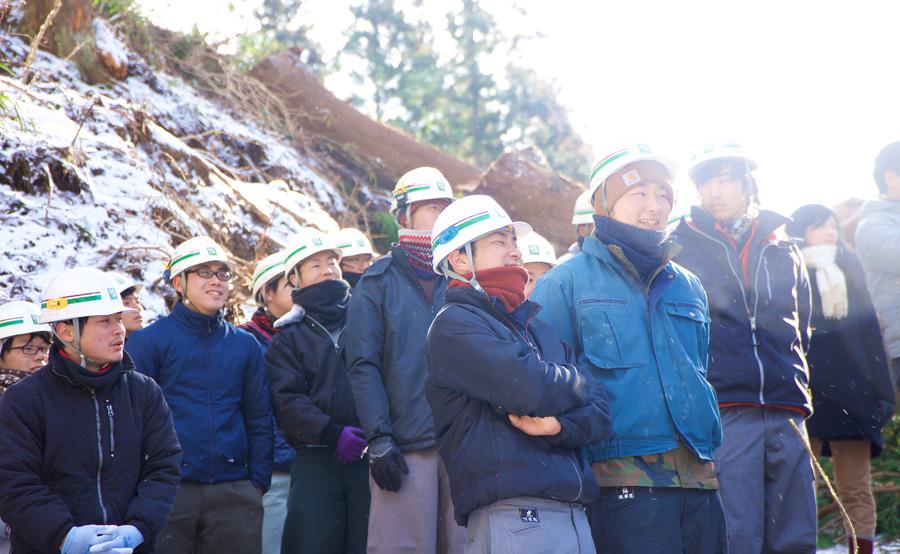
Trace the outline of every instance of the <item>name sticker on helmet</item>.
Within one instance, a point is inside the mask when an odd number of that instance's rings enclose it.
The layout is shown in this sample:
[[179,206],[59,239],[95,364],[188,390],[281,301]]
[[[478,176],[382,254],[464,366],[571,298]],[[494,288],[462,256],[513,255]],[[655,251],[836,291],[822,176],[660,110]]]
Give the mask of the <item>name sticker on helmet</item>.
[[65,298],[51,298],[46,301],[45,304],[46,309],[51,310],[56,310],[65,308],[68,304],[68,300]]

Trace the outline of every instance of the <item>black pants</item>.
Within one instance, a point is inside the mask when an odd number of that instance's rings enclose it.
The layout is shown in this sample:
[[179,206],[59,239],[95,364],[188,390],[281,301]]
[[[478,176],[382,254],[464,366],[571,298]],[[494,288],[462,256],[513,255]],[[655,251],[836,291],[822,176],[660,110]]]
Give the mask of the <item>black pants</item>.
[[282,554],[364,554],[366,550],[370,496],[368,478],[368,465],[365,459],[346,465],[340,464],[332,459],[333,453],[329,448],[308,447],[299,449],[291,471],[291,482],[281,550]]
[[727,544],[724,513],[718,491],[694,489],[635,487],[604,487],[598,500],[590,506],[589,517],[592,535],[598,552],[622,554],[670,553],[701,554],[721,554],[727,552]]
[[229,552],[248,554],[259,554],[261,550],[261,532],[263,511],[261,492],[248,480],[211,484],[181,483],[169,518],[157,538],[155,551],[161,554],[218,554]]

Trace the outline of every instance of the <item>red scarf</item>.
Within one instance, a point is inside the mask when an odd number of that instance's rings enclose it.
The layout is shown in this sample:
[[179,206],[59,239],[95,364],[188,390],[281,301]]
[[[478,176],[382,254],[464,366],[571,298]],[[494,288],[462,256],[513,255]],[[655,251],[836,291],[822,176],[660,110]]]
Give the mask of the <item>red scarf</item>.
[[[499,298],[510,314],[526,300],[525,290],[528,280],[528,272],[521,266],[502,266],[485,270],[477,271],[476,277],[479,284],[488,295]],[[448,287],[465,287],[472,288],[470,284],[453,278]],[[467,279],[471,279],[471,273],[461,275]]]

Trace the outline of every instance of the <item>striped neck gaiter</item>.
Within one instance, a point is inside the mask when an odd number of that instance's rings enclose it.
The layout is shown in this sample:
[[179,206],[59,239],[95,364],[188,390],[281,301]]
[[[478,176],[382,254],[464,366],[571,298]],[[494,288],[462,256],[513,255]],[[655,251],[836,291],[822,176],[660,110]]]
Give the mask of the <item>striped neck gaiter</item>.
[[436,275],[433,270],[432,265],[433,258],[431,246],[431,231],[425,231],[406,229],[398,229],[399,242],[395,245],[404,251],[406,255],[407,261],[416,274],[421,279],[430,280],[434,279]]

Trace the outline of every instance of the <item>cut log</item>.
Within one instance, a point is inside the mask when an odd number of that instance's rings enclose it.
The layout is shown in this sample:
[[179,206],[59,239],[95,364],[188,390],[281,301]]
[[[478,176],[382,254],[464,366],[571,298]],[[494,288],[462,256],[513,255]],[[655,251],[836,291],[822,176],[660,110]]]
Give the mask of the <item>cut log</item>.
[[408,170],[421,166],[431,166],[440,169],[454,187],[478,182],[480,170],[446,154],[433,147],[420,143],[400,130],[369,118],[328,91],[302,63],[297,49],[288,49],[263,60],[251,71],[251,75],[260,81],[290,109],[296,125],[307,133],[334,143],[347,153],[368,172],[373,175],[378,186],[385,189],[392,189],[397,179]]
[[562,255],[574,240],[574,233],[571,221],[575,199],[586,189],[583,185],[557,173],[533,160],[526,152],[507,153],[500,156],[482,176],[473,193],[490,195],[502,205],[514,220],[525,221],[554,245],[557,255]]

